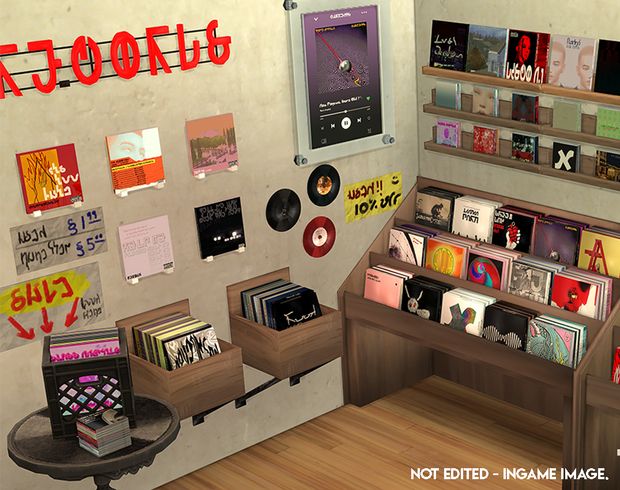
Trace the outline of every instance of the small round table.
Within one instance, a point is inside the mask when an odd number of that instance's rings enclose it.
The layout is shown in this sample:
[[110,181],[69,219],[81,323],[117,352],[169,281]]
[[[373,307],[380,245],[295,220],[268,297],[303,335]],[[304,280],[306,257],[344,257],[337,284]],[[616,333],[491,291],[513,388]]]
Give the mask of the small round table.
[[93,477],[98,490],[111,490],[110,481],[118,479],[128,473],[135,473],[145,466],[149,466],[157,455],[175,440],[180,429],[180,420],[177,410],[166,402],[143,395],[135,395],[135,414],[136,428],[131,429],[132,445],[100,458],[79,447],[78,438],[60,439],[53,439],[47,407],[29,415],[16,424],[7,437],[8,452],[11,459],[19,466],[33,472],[46,474],[55,479],[71,481],[77,481],[89,477]]

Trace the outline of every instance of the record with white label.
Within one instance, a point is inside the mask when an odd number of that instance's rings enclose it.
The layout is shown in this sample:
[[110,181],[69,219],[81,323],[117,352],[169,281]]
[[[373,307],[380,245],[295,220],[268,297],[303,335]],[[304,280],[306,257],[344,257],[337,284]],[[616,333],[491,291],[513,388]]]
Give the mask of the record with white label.
[[309,222],[304,231],[303,238],[303,243],[305,251],[311,256],[317,258],[326,255],[334,245],[336,237],[336,231],[334,223],[328,218],[324,216],[318,216]]

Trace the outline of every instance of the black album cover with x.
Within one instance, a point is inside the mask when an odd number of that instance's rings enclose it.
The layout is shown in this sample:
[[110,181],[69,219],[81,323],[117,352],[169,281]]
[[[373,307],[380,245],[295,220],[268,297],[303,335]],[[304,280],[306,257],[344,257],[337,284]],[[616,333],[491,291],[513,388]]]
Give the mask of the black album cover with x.
[[580,146],[556,142],[555,142],[553,144],[552,165],[554,169],[561,170],[574,173],[578,171],[579,165],[579,154]]
[[245,238],[240,198],[238,197],[218,202],[209,204],[195,208],[195,216],[201,254],[202,259],[237,250],[241,247],[245,247]]

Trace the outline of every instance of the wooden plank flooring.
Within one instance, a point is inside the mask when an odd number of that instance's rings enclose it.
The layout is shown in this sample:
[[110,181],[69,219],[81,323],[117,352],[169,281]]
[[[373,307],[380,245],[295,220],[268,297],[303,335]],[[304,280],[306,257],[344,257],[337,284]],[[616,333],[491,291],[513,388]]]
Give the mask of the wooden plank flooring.
[[423,489],[428,488],[455,489],[560,489],[562,482],[542,480],[514,481],[491,476],[485,481],[449,480],[423,481],[410,479],[410,468],[481,467],[501,474],[503,467],[533,469],[560,468],[562,455],[562,424],[484,395],[437,377],[431,377],[411,388],[402,390],[364,407],[347,405],[165,485],[159,490],[236,489]]

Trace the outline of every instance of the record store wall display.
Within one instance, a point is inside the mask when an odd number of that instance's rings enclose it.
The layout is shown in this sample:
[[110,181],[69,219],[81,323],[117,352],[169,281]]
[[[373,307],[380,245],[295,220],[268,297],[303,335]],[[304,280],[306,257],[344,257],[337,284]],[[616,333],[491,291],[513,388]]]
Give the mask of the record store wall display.
[[294,160],[297,165],[314,164],[388,146],[395,142],[395,132],[391,68],[387,57],[390,52],[390,23],[389,0],[377,0],[361,5],[349,0],[300,0],[296,2],[286,2],[290,35],[290,51],[294,88],[297,153]]
[[397,208],[402,201],[402,172],[395,172],[352,184],[345,185],[344,194],[345,222],[348,223],[392,210]]
[[234,251],[245,252],[245,236],[241,203],[241,199],[238,197],[198,207],[194,209],[201,256],[202,260],[212,261],[215,256]]

